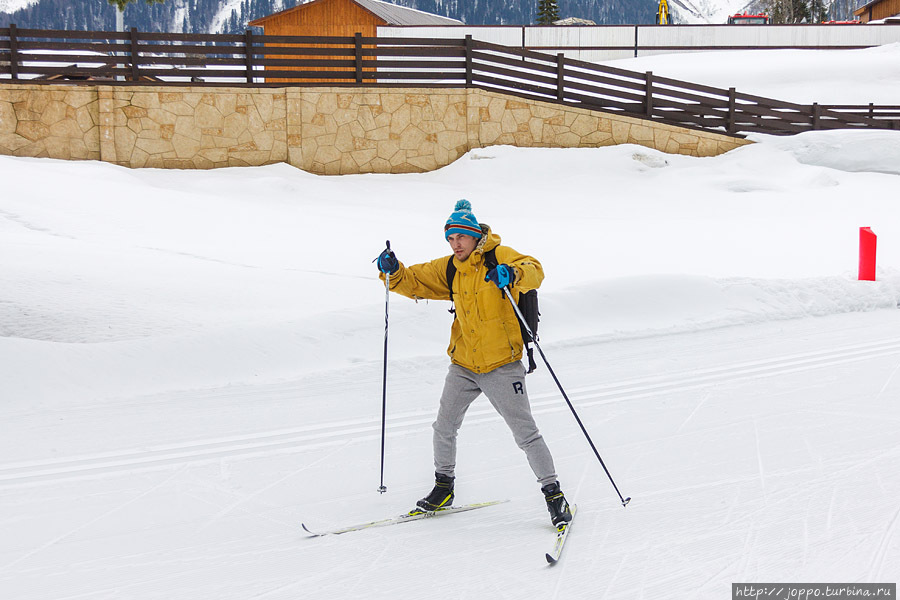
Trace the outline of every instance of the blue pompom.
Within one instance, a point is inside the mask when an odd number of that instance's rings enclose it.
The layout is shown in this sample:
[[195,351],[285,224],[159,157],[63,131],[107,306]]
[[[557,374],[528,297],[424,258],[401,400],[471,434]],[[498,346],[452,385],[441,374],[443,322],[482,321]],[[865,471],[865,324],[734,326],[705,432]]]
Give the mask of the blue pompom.
[[454,211],[466,211],[471,212],[472,208],[471,204],[467,199],[462,199],[457,202],[455,206]]

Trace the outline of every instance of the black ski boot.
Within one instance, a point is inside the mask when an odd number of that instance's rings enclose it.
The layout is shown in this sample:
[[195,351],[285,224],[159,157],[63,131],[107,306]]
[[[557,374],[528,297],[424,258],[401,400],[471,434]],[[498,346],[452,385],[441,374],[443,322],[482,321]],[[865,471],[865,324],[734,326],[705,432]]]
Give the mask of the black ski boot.
[[434,511],[440,508],[450,507],[454,498],[454,477],[450,477],[439,473],[435,473],[435,485],[431,492],[424,498],[416,502],[417,506],[426,511]]
[[560,487],[559,482],[554,482],[543,487],[542,492],[544,493],[551,519],[554,526],[571,521],[573,517],[566,499]]

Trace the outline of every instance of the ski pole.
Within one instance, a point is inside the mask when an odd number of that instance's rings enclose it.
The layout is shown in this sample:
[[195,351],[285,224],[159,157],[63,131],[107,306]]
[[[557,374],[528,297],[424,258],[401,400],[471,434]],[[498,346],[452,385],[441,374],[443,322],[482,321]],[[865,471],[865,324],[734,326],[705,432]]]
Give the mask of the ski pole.
[[[389,309],[390,275],[389,272],[385,274],[385,321],[384,344],[383,375],[383,390],[382,411],[381,434],[381,456],[380,485],[377,491],[382,494],[386,492],[387,488],[384,484],[385,448],[386,426],[386,398],[387,370],[388,339]],[[390,243],[389,240],[385,242],[387,251],[390,252]]]
[[632,499],[623,497],[604,462],[589,434],[548,361],[546,356],[538,343],[536,335],[532,332],[515,301],[508,287],[504,287],[503,289],[524,329],[538,350],[551,375],[582,431],[595,455],[606,474],[619,497],[623,506],[625,508]]

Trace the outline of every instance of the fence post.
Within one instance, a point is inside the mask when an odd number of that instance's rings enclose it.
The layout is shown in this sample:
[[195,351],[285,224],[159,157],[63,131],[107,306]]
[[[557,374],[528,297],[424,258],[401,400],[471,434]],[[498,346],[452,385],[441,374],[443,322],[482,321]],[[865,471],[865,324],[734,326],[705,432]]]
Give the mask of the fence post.
[[132,81],[135,82],[139,81],[139,63],[140,59],[138,47],[138,31],[136,27],[132,27],[130,30],[130,56],[132,77]]
[[466,86],[468,87],[472,86],[473,79],[472,68],[472,45],[473,40],[471,35],[465,35],[465,64]]
[[17,28],[15,24],[10,23],[9,28],[10,59],[10,71],[12,80],[18,80],[18,66],[17,33]]
[[635,25],[634,38],[634,57],[636,58],[638,55],[638,25]]
[[647,71],[645,75],[646,79],[645,97],[645,113],[648,118],[652,118],[653,114],[653,75],[651,71]]
[[728,108],[727,131],[730,135],[736,133],[736,88],[732,87],[729,90]]
[[253,32],[249,28],[245,30],[245,38],[244,42],[245,46],[246,74],[246,80],[248,84],[253,84]]
[[813,103],[812,108],[812,130],[819,130],[821,108],[818,103]]
[[356,32],[354,37],[355,55],[355,79],[356,83],[362,83],[363,79],[363,71],[362,64],[363,66],[362,47],[362,32]]
[[557,53],[557,99],[560,103],[564,101],[564,88],[565,84],[564,75],[564,65],[565,57],[563,53]]

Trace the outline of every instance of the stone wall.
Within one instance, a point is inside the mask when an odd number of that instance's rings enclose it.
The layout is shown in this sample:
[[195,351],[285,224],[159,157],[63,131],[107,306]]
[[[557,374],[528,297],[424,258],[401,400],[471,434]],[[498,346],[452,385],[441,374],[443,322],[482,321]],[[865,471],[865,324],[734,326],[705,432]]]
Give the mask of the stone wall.
[[98,94],[96,88],[60,86],[31,86],[0,84],[0,154],[19,156],[50,157],[64,159],[100,160],[100,115]]
[[749,142],[726,135],[681,128],[613,114],[513,97],[474,88],[371,88],[323,87],[263,88],[45,85],[4,83],[0,85],[0,154],[23,156],[100,160],[130,167],[195,168],[259,165],[284,162],[317,174],[428,172],[451,163],[471,149],[503,144],[525,147],[596,147],[630,142],[671,153],[701,156],[715,156]]

